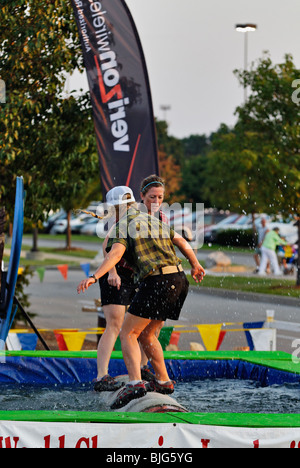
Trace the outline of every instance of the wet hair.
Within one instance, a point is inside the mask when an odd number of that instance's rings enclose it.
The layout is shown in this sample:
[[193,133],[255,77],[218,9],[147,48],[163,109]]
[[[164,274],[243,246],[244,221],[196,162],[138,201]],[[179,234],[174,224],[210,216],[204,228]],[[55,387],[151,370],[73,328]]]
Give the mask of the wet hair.
[[156,175],[150,175],[142,181],[140,189],[141,193],[144,195],[153,187],[163,187],[165,190],[165,184],[164,180],[160,177]]

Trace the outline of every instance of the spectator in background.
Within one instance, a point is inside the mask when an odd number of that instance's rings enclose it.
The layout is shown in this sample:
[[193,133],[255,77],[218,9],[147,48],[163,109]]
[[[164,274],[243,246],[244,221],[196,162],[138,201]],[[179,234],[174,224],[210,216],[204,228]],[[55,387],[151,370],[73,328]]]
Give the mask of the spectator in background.
[[267,233],[261,247],[262,257],[259,271],[259,275],[266,276],[266,269],[268,261],[270,262],[272,268],[275,275],[281,275],[281,271],[279,267],[277,255],[276,250],[279,245],[287,245],[287,243],[279,234],[279,228],[276,227],[271,231]]
[[[256,268],[255,273],[258,273],[260,268],[260,264],[262,252],[261,251],[262,245],[266,235],[269,231],[269,226],[268,228],[266,220],[265,218],[261,218],[260,224],[258,225],[257,230],[257,237],[258,235],[257,242],[257,246],[255,250],[254,259],[256,264]],[[268,261],[267,266],[267,273],[271,272],[270,271],[270,264]]]

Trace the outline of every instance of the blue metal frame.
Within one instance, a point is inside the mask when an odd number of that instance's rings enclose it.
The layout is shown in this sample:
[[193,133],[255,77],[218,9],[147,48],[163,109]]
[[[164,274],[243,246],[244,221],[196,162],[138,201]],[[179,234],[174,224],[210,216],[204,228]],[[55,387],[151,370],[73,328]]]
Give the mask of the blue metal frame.
[[7,276],[7,287],[5,295],[4,318],[0,322],[0,348],[5,342],[8,334],[13,322],[16,313],[17,307],[14,306],[14,298],[15,290],[18,274],[22,243],[24,219],[24,183],[22,177],[18,177],[16,183],[16,189],[15,206],[11,252]]

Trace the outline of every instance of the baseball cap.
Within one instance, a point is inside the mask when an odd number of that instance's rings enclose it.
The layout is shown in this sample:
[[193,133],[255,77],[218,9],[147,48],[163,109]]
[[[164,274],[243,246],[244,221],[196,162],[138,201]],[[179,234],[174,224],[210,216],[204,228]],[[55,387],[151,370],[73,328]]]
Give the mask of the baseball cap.
[[113,205],[113,206],[126,204],[130,203],[135,202],[135,198],[133,192],[129,187],[125,186],[117,186],[110,190],[106,195],[106,201],[108,205]]

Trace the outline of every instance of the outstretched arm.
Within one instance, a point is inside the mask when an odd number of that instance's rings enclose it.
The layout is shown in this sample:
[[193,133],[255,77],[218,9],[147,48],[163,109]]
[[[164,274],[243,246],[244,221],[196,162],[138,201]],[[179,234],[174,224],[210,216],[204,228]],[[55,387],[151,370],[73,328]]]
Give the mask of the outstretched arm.
[[204,269],[200,264],[193,250],[189,244],[183,237],[176,233],[172,241],[174,245],[177,246],[184,256],[189,260],[191,267],[192,267],[191,272],[193,279],[197,282],[201,282],[206,274]]
[[81,281],[77,288],[78,294],[85,291],[100,278],[108,272],[120,261],[126,250],[125,245],[117,243],[112,246],[112,250],[108,253],[100,267],[96,270],[95,275],[96,280],[93,278],[89,278],[85,280]]

